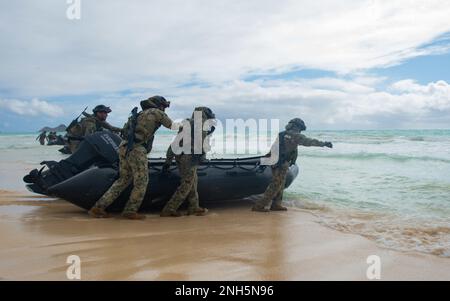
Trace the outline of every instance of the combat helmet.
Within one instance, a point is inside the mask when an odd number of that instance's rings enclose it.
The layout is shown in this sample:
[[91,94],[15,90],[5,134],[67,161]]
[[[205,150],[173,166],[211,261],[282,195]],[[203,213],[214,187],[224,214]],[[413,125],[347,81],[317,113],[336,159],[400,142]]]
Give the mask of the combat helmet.
[[299,118],[295,118],[291,120],[290,120],[286,126],[285,128],[286,130],[290,130],[305,131],[306,130],[306,126],[303,120]]
[[197,107],[194,109],[194,113],[192,115],[192,118],[194,118],[194,114],[197,111],[201,111],[203,119],[207,120],[210,119],[214,119],[216,118],[215,115],[212,110],[208,107]]
[[142,110],[145,110],[151,108],[159,108],[161,107],[166,108],[170,107],[170,102],[165,99],[164,97],[160,96],[153,96],[149,98],[140,102],[140,103]]
[[93,109],[93,113],[96,114],[98,112],[103,112],[110,113],[112,110],[108,107],[104,105],[98,105]]

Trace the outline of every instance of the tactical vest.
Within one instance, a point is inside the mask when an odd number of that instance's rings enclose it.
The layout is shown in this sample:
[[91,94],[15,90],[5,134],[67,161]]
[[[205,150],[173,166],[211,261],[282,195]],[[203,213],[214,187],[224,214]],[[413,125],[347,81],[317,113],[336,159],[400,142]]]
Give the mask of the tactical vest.
[[[153,144],[154,136],[155,132],[159,129],[161,125],[158,121],[157,114],[160,114],[160,110],[155,108],[151,108],[145,110],[138,113],[136,126],[135,131],[135,139],[134,143],[137,145],[143,145],[147,150],[149,153]],[[132,122],[132,117],[130,117],[127,122],[124,126],[123,131],[127,134]]]
[[94,125],[95,129],[94,132],[102,131],[103,129],[100,122],[94,117],[83,117],[79,122],[72,126],[70,128],[68,132],[70,136],[78,137],[82,137],[86,135],[86,131],[88,127],[88,125]]
[[291,136],[293,134],[286,131],[282,131],[284,132],[279,133],[279,159],[276,165],[276,166],[280,166],[287,162],[291,165],[295,165],[298,155],[298,145]]
[[67,130],[68,135],[72,137],[81,137],[83,134],[83,129],[81,123],[82,122],[77,122],[76,124],[72,124]]
[[103,129],[103,128],[100,121],[98,120],[96,119],[98,118],[92,117],[88,117],[83,121],[93,123],[95,124],[95,132],[102,131]]

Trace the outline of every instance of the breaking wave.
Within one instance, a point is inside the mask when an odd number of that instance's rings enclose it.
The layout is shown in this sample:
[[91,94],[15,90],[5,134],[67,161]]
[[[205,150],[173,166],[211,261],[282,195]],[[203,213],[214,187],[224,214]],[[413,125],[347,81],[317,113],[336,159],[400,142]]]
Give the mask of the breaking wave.
[[343,232],[357,234],[365,237],[376,242],[380,246],[400,251],[414,251],[436,255],[442,257],[450,257],[450,227],[447,225],[440,225],[436,224],[432,225],[421,224],[416,221],[403,221],[395,219],[371,217],[366,219],[358,218],[352,218],[334,217],[328,216],[321,219],[320,223],[333,229]]
[[450,257],[450,224],[445,220],[431,222],[421,219],[408,219],[388,213],[374,212],[352,209],[348,210],[333,208],[329,206],[316,204],[315,202],[302,200],[293,200],[292,199],[286,202],[289,206],[302,209],[310,212],[319,218],[319,223],[332,229],[342,232],[360,235],[376,242],[379,246],[399,251],[415,251],[434,255],[442,257]]
[[300,155],[305,157],[320,158],[342,159],[351,160],[368,160],[385,159],[399,162],[416,161],[427,161],[443,163],[450,163],[450,159],[428,156],[412,156],[396,154],[380,153],[370,153],[366,152],[352,153],[341,153],[339,154],[327,152],[328,153],[320,152],[311,152],[309,153],[303,153]]

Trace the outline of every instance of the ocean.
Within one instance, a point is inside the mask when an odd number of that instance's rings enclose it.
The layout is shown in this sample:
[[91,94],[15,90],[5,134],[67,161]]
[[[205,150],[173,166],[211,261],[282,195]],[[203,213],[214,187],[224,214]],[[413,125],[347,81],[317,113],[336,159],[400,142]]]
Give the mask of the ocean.
[[[308,211],[316,216],[321,224],[343,232],[358,234],[373,240],[380,246],[401,251],[415,251],[437,255],[443,257],[450,257],[450,130],[376,130],[372,131],[306,131],[304,134],[310,137],[333,142],[335,148],[300,147],[298,162],[300,173],[296,180],[285,192],[285,200],[288,205]],[[40,146],[36,139],[37,133],[15,133],[13,134],[0,134],[0,166],[2,170],[10,170],[13,166],[38,167],[40,162],[46,160],[60,160],[66,157],[57,151],[61,147],[55,146]],[[168,146],[174,135],[164,131],[157,135],[151,157],[162,157]],[[15,189],[22,184],[21,179],[12,179],[0,171],[1,189]],[[222,157],[214,149],[209,157]]]

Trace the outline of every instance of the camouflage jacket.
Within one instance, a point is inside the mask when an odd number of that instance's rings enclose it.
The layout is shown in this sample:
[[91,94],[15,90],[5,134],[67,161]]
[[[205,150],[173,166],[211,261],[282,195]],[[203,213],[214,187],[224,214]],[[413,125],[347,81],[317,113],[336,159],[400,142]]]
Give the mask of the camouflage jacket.
[[[172,127],[172,121],[165,112],[159,109],[155,108],[151,108],[142,111],[138,114],[136,126],[135,131],[135,140],[134,142],[136,146],[142,145],[147,149],[147,153],[151,151],[155,133],[161,125],[169,129]],[[122,132],[127,133],[131,124],[131,117],[124,126]],[[122,145],[126,145],[129,141],[124,140]]]
[[277,166],[281,165],[287,162],[292,165],[296,162],[298,155],[298,146],[300,145],[309,147],[314,146],[319,147],[323,147],[325,146],[324,142],[314,139],[309,138],[302,134],[298,132],[294,131],[282,131],[279,135],[276,141],[272,147],[271,153],[274,151],[274,147],[278,146],[279,159],[276,165]]
[[117,127],[115,127],[110,124],[106,121],[102,121],[97,118],[93,116],[89,116],[91,117],[87,117],[83,118],[80,122],[81,126],[81,136],[84,136],[89,135],[102,130],[105,129],[109,130],[113,132],[120,133],[122,129]]

